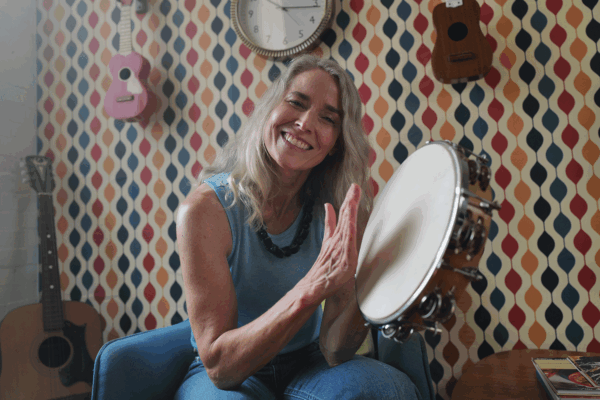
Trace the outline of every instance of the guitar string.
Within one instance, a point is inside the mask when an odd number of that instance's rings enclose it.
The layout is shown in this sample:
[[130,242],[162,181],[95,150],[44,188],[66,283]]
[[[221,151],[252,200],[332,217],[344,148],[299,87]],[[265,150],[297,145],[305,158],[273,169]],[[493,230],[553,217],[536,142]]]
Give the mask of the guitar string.
[[[49,267],[51,260],[48,254],[45,254],[46,261],[44,266],[46,269],[46,282],[43,283],[47,286],[42,289],[49,295],[46,299],[46,308],[50,304],[52,304],[51,292],[50,291],[52,275],[49,272]],[[50,337],[48,356],[49,361],[51,366],[54,366],[55,346],[58,345],[57,341]],[[53,216],[52,196],[46,197],[44,202],[45,210],[44,209],[45,215]],[[46,235],[46,248],[49,253],[51,252],[52,237],[48,238],[51,233],[51,228],[47,225],[42,233]],[[57,369],[55,369],[56,375],[52,381],[52,390],[55,392],[53,397],[59,395],[59,385],[58,381],[60,377]],[[54,314],[55,310],[48,310]],[[62,349],[58,349],[59,354]],[[52,318],[56,318],[55,314]]]
[[[60,396],[60,391],[61,385],[59,372],[62,365],[56,365],[61,361],[65,359],[65,349],[62,345],[63,341],[61,336],[62,328],[59,323],[58,330],[56,324],[56,319],[60,314],[60,310],[54,307],[46,310],[50,315],[45,316],[53,319],[49,321],[51,330],[48,333],[46,351],[47,349],[46,360],[50,368],[54,369],[51,387],[52,397]],[[42,295],[44,296],[44,290],[47,295],[45,304],[47,308],[50,305],[57,306],[56,290],[60,288],[59,283],[52,280],[53,276],[50,273],[50,266],[57,269],[59,265],[54,265],[53,259],[57,257],[53,243],[55,243],[55,236],[51,224],[42,225],[42,238],[39,240],[45,240],[46,246],[42,267],[46,269],[46,278],[43,282],[44,286]],[[48,222],[54,223],[54,212],[52,200],[52,193],[43,193],[47,196],[42,202],[44,215],[50,216]],[[63,307],[62,303],[59,299],[58,307]],[[59,270],[55,269],[56,273],[59,277]]]
[[[40,349],[38,349],[38,353],[37,355],[42,363],[49,363],[48,367],[52,366],[51,362],[54,352],[54,348],[51,333],[49,335],[46,330],[48,327],[49,320],[48,315],[50,311],[48,307],[50,303],[48,288],[50,277],[47,270],[49,262],[47,253],[49,246],[49,242],[47,239],[48,232],[49,230],[47,224],[42,223],[44,214],[50,216],[49,211],[48,202],[49,196],[45,197],[39,197],[41,215],[39,219],[40,241],[46,244],[44,246],[40,246],[40,251],[44,251],[41,257],[42,265],[42,301],[42,316],[45,335],[44,334],[45,339],[41,344],[48,340],[50,341],[44,350],[47,351],[46,361],[41,359]],[[50,392],[54,398],[59,394],[56,380],[54,376],[52,376]],[[44,269],[46,269],[45,273],[44,275]]]

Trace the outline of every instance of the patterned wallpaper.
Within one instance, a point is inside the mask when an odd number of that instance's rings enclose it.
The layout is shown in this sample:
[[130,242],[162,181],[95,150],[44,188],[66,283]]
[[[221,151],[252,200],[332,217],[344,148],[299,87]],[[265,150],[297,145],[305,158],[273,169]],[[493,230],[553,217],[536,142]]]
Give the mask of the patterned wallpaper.
[[[600,287],[600,212],[599,112],[600,100],[599,7],[596,0],[549,0],[544,2],[485,0],[481,3],[481,27],[494,52],[492,71],[482,81],[445,86],[434,79],[430,61],[436,35],[431,15],[438,0],[337,1],[337,17],[315,53],[338,61],[353,75],[365,107],[364,123],[372,145],[371,159],[374,184],[378,191],[407,156],[430,140],[447,139],[491,157],[494,196],[503,209],[495,215],[480,267],[485,279],[467,288],[459,299],[457,314],[438,338],[425,333],[434,384],[439,398],[448,399],[456,381],[468,366],[497,351],[524,348],[548,348],[599,351]],[[57,188],[54,193],[63,297],[88,302],[106,319],[105,340],[175,323],[187,318],[175,239],[174,213],[198,172],[213,160],[218,149],[236,132],[268,85],[286,66],[250,52],[235,35],[229,19],[229,2],[218,0],[149,0],[149,13],[133,16],[134,49],[151,61],[150,86],[159,97],[159,108],[146,125],[117,122],[103,112],[103,99],[111,81],[107,65],[118,49],[120,9],[114,0],[42,0],[37,9],[38,83],[38,152],[53,158]]]

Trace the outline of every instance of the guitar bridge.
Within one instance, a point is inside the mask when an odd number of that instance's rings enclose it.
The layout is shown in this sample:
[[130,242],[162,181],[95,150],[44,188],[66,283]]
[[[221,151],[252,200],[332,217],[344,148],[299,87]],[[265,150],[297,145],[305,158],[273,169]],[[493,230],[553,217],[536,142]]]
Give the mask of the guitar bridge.
[[127,95],[125,96],[121,96],[116,99],[117,104],[118,103],[132,101],[134,100],[134,96],[132,95]]
[[464,53],[460,53],[449,55],[448,57],[448,61],[452,63],[462,62],[472,60],[476,58],[476,54],[472,52],[462,52]]

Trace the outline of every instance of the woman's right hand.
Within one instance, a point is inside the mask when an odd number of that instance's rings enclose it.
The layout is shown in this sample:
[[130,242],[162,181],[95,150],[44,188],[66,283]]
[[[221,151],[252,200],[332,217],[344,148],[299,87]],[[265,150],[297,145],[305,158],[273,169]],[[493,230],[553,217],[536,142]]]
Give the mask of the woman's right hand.
[[295,287],[303,291],[305,300],[310,304],[319,304],[327,298],[333,295],[351,280],[355,276],[358,258],[357,239],[357,218],[358,208],[361,196],[361,188],[356,184],[352,184],[347,193],[339,213],[339,220],[336,225],[335,210],[330,203],[325,204],[326,213],[325,218],[325,232],[321,251],[316,261],[305,277]]

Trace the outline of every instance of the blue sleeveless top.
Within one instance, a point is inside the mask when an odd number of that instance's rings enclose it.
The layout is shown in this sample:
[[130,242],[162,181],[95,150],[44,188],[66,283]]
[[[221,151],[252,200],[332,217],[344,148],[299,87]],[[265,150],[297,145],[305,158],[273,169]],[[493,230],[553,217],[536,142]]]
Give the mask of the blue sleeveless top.
[[[238,327],[244,326],[266,312],[301,280],[311,268],[319,255],[324,235],[324,219],[318,217],[319,213],[314,212],[308,235],[296,254],[281,259],[268,252],[256,233],[247,222],[248,213],[241,202],[236,203],[233,207],[229,207],[233,201],[233,195],[225,196],[231,192],[227,180],[229,173],[220,173],[203,181],[214,190],[226,213],[232,234],[232,252],[227,258],[237,298],[238,312]],[[283,354],[304,347],[318,338],[322,314],[322,310],[319,306],[315,312],[279,354]],[[302,211],[293,224],[285,231],[278,235],[269,235],[273,242],[281,248],[291,244],[301,220]],[[191,339],[192,345],[197,348],[193,333]]]

